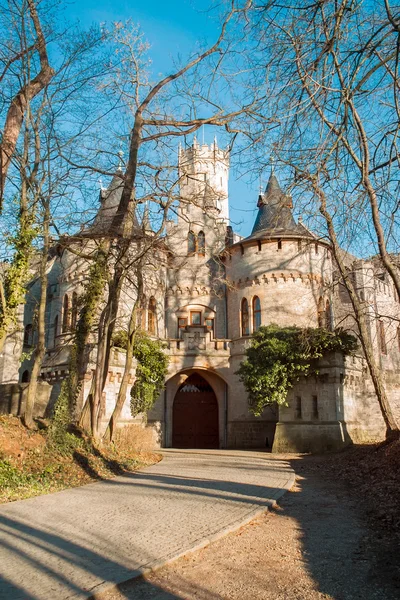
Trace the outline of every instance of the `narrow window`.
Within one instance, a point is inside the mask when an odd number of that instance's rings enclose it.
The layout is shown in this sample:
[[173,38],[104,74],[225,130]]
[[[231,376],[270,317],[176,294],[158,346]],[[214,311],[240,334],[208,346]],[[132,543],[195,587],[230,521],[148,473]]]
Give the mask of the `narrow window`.
[[297,243],[298,247],[298,251],[301,251],[302,249],[302,241],[299,239]]
[[318,327],[324,327],[325,321],[325,312],[324,301],[322,297],[320,297],[318,303],[318,315],[317,313],[318,320]]
[[210,319],[205,319],[205,324],[207,328],[208,332],[209,330],[214,336],[214,319],[208,318]]
[[156,334],[156,302],[154,297],[151,297],[149,301],[148,308],[148,330],[149,334],[154,335]]
[[187,318],[178,318],[178,338],[182,338],[183,331],[186,329],[187,323]]
[[69,327],[69,302],[68,295],[66,294],[64,295],[63,306],[63,313],[62,332],[64,333],[68,331]]
[[21,382],[21,383],[25,383],[29,382],[30,378],[30,374],[28,370],[26,370],[22,373]]
[[385,329],[383,321],[379,320],[378,323],[378,340],[380,352],[385,355],[387,354],[387,347],[386,342]]
[[240,245],[241,253],[243,256],[244,254],[244,246],[242,244]]
[[282,248],[282,241],[280,238],[278,241],[278,250],[281,250]]
[[191,231],[189,231],[188,236],[188,256],[192,256],[196,253],[197,249],[197,238],[195,234]]
[[253,308],[253,331],[257,331],[261,325],[261,305],[260,300],[258,296],[255,296],[253,299],[252,310]]
[[74,291],[72,295],[72,299],[71,320],[71,329],[74,331],[76,327],[77,323],[78,315],[78,297],[76,292]]
[[32,324],[27,324],[25,327],[24,332],[23,346],[31,346],[33,341],[33,328]]
[[262,247],[262,245],[261,240],[258,240],[258,251],[261,251]]
[[318,397],[316,396],[312,396],[312,415],[314,420],[318,420],[319,416],[318,405]]
[[331,306],[329,300],[326,300],[325,313],[325,326],[328,330],[332,330],[332,319]]
[[54,330],[53,345],[55,348],[56,344],[56,340],[58,333],[58,315],[57,315],[54,320]]
[[201,312],[199,311],[191,311],[190,316],[190,321],[191,325],[201,325]]
[[249,327],[249,309],[248,302],[246,298],[242,298],[241,309],[241,334],[242,336],[246,336],[250,334]]
[[198,235],[198,255],[201,256],[205,256],[205,235],[203,231],[200,231]]
[[317,242],[315,245],[315,254],[318,254],[319,252],[319,247]]
[[302,400],[300,396],[296,396],[295,401],[295,419],[302,419]]
[[141,329],[144,330],[146,329],[146,313],[147,299],[145,295],[142,295],[140,303],[140,311],[138,317],[138,324]]

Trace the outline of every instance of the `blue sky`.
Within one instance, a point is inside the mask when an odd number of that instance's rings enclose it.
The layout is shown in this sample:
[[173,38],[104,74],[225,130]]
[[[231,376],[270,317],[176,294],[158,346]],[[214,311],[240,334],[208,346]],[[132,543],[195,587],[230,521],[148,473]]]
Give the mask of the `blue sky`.
[[[140,24],[147,40],[151,45],[150,54],[153,64],[154,79],[161,74],[165,75],[171,68],[174,57],[187,55],[195,49],[198,41],[213,41],[217,35],[218,29],[214,14],[205,11],[206,2],[199,0],[139,0],[83,0],[83,2],[71,2],[65,9],[67,20],[79,20],[84,28],[92,24],[108,23],[130,19],[135,23]],[[256,206],[259,185],[250,183],[244,178],[239,180],[231,170],[229,191],[232,225],[237,232],[244,236],[249,235],[257,212]],[[211,143],[215,132],[205,130],[205,141]]]

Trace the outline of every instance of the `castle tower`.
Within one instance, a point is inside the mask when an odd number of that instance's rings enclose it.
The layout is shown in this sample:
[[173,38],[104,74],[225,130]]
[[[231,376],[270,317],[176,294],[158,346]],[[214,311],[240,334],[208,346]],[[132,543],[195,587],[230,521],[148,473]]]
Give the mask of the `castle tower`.
[[191,147],[186,149],[179,148],[178,162],[180,182],[181,212],[180,216],[191,221],[204,220],[204,216],[210,217],[227,226],[229,222],[228,191],[229,157],[228,151],[218,148],[216,140],[209,146],[206,144],[200,145],[195,138]]

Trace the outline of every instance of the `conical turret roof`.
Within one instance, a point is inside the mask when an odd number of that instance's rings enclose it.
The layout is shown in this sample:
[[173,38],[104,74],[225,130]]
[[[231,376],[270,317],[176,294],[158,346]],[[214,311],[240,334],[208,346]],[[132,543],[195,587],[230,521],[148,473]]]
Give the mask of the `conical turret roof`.
[[311,233],[301,223],[297,224],[292,213],[292,202],[291,197],[283,192],[277,178],[272,172],[264,193],[259,195],[257,206],[259,210],[253,227],[252,232],[248,239],[256,239],[260,237],[264,237],[288,235],[300,235],[303,237],[313,237]]
[[[118,169],[112,179],[107,189],[101,189],[99,198],[100,202],[100,207],[96,216],[92,224],[87,228],[86,232],[89,234],[104,235],[109,234],[112,228],[113,220],[117,213],[124,185],[123,173],[121,169]],[[139,229],[139,224],[135,214],[134,221],[134,227]]]

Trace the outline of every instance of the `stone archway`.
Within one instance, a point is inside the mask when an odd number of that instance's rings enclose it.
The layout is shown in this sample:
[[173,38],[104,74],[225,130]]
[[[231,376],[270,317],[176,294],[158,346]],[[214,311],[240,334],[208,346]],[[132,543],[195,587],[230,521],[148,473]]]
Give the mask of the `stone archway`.
[[219,435],[218,404],[216,396],[211,386],[200,374],[194,373],[188,377],[178,390],[175,396],[173,407],[172,442],[173,447],[182,448],[219,448]]

